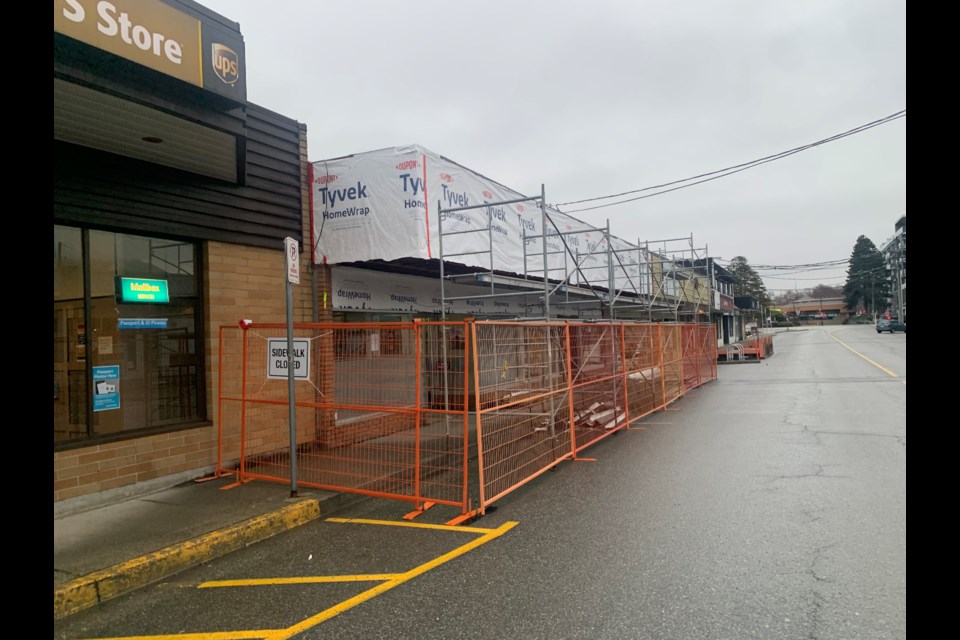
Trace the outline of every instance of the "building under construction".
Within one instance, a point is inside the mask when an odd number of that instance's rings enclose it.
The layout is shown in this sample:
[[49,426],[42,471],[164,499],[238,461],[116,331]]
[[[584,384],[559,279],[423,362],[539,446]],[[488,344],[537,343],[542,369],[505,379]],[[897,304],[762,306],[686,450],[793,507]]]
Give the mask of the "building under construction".
[[454,508],[453,524],[480,515],[493,502],[537,476],[716,377],[716,329],[710,321],[712,264],[691,237],[633,244],[547,206],[545,191],[527,197],[430,151],[412,145],[312,163],[313,257],[318,269],[328,274],[331,322],[297,323],[294,337],[303,347],[296,389],[296,447],[286,447],[287,384],[270,378],[270,343],[286,336],[286,326],[258,322],[221,331],[219,474],[235,473],[239,481],[255,478],[302,484],[411,502],[410,518],[436,504]]

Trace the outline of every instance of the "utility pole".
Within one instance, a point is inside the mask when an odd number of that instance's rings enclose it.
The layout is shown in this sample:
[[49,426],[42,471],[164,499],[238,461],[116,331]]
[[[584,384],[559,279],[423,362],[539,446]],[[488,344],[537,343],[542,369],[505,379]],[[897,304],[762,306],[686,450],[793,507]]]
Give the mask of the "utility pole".
[[800,320],[798,315],[796,302],[799,294],[797,288],[797,284],[795,280],[795,285],[792,298],[793,296],[794,318],[796,320]]

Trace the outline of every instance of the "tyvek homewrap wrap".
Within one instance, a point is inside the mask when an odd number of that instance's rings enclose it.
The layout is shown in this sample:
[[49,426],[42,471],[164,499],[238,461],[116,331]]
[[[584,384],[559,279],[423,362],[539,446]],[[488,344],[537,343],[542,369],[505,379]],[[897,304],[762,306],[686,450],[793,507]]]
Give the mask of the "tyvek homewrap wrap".
[[[407,257],[427,259],[440,257],[438,208],[449,209],[520,199],[530,194],[521,194],[418,145],[383,149],[311,163],[314,262],[332,264],[380,259],[386,261]],[[443,222],[443,255],[449,261],[480,268],[543,275],[543,253],[540,204],[532,200],[469,210],[445,212]],[[603,231],[548,206],[547,249],[551,280],[569,277],[576,282],[608,285],[606,244]],[[612,248],[618,252],[614,260],[615,287],[641,292],[650,285],[642,281],[640,263],[648,261],[641,248],[612,236]],[[557,233],[578,232],[563,237],[573,256],[565,255],[564,245]],[[484,229],[489,225],[489,232],[454,234],[463,231]],[[575,261],[579,263],[585,278],[577,274]],[[523,257],[526,242],[526,267]]]

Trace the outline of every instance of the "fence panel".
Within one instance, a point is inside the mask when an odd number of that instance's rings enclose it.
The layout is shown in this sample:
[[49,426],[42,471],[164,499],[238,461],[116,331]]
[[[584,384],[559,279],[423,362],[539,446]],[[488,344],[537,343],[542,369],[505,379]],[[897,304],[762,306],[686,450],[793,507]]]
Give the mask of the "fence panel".
[[683,325],[675,324],[662,324],[658,326],[661,333],[662,354],[661,358],[663,373],[662,377],[665,403],[669,404],[681,396],[684,392],[683,377]]
[[701,384],[717,379],[718,358],[717,357],[717,344],[714,334],[713,325],[707,325],[701,329],[702,333],[701,338]]
[[684,391],[690,390],[716,378],[716,341],[714,337],[714,324],[688,324],[683,326],[683,373]]
[[632,422],[666,405],[664,392],[659,325],[650,325],[628,324],[623,326],[627,395],[628,420]]
[[577,452],[627,425],[627,404],[624,387],[623,325],[608,323],[572,323],[568,325],[570,349],[570,385],[572,393],[571,413],[574,426],[575,448]]
[[[427,502],[454,505],[466,510],[467,407],[465,323],[298,323],[294,325],[295,355],[306,373],[295,382],[297,434],[297,483],[305,486],[398,499],[422,505]],[[228,365],[237,345],[228,346],[221,355],[221,406],[240,405],[239,479],[255,478],[280,482],[290,482],[288,385],[285,373],[286,325],[254,324],[242,333],[242,367]],[[237,410],[223,411],[220,430],[225,436],[237,432]]]
[[468,471],[470,391],[469,386],[470,353],[469,328],[465,322],[418,322],[419,334],[419,373],[416,377],[420,382],[420,421],[417,457],[419,461],[418,486],[415,493],[423,499],[441,504],[460,505],[464,514],[468,505]]
[[700,335],[697,325],[688,324],[682,326],[681,330],[682,336],[683,386],[684,392],[688,391],[698,386],[700,381],[700,355],[701,350]]
[[243,456],[241,427],[244,407],[242,400],[243,382],[242,372],[244,365],[244,333],[239,326],[221,326],[219,330],[218,347],[219,358],[215,384],[218,391],[218,449],[217,464],[215,472],[216,476],[237,474]]
[[565,325],[557,323],[511,323],[477,322],[473,324],[476,365],[477,435],[479,470],[479,487],[481,508],[572,455],[568,417],[569,405],[566,366]]

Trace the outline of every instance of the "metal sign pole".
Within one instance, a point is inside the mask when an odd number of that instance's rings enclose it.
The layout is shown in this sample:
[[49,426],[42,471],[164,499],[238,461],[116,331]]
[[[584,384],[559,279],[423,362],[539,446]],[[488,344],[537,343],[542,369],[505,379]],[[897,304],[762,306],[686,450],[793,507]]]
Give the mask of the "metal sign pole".
[[297,483],[296,412],[295,395],[294,350],[292,287],[294,283],[299,284],[299,249],[297,240],[287,237],[284,242],[285,249],[286,283],[287,362],[289,425],[290,453],[290,497],[298,497]]
[[297,497],[297,471],[296,436],[295,387],[293,353],[293,331],[292,308],[292,283],[287,279],[286,287],[287,348],[288,401],[289,409],[290,441],[290,460],[291,478],[290,497]]

